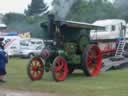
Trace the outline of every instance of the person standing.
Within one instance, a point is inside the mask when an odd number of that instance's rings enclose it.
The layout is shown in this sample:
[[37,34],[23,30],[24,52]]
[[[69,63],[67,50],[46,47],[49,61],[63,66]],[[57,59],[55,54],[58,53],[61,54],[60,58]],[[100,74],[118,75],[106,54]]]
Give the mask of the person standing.
[[5,51],[4,52],[4,47],[2,42],[3,40],[4,39],[0,39],[0,82],[3,82],[4,84],[5,80],[6,70],[6,65],[8,62],[8,57]]

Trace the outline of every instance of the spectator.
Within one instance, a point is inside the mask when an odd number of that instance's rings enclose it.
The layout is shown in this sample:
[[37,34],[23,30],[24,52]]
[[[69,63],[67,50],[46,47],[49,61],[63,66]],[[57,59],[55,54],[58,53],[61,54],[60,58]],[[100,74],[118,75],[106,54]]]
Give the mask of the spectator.
[[6,68],[6,64],[8,61],[7,55],[4,50],[4,46],[1,44],[3,44],[2,41],[4,41],[0,39],[0,82],[4,82],[3,83],[5,82]]
[[3,50],[4,49],[4,45],[3,40],[5,39],[1,38],[0,39],[0,46]]

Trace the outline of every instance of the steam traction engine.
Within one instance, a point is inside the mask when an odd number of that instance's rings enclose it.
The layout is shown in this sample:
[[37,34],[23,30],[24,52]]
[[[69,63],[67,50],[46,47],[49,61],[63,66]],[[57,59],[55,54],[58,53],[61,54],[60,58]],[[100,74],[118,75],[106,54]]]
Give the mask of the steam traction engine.
[[83,70],[84,74],[88,76],[96,76],[99,74],[102,64],[102,57],[101,52],[99,48],[96,43],[97,42],[90,41],[89,36],[90,38],[90,30],[92,29],[96,29],[99,27],[90,24],[77,22],[69,21],[56,21],[55,22],[53,14],[49,16],[48,24],[44,23],[40,24],[43,28],[47,28],[50,35],[49,37],[54,41],[50,44],[47,44],[45,48],[43,49],[41,54],[40,55],[40,56],[33,57],[30,61],[28,65],[28,75],[31,80],[40,80],[44,73],[44,71],[48,72],[51,71],[52,73],[52,75],[55,81],[61,81],[65,80],[69,73],[70,75],[75,69],[79,69]]

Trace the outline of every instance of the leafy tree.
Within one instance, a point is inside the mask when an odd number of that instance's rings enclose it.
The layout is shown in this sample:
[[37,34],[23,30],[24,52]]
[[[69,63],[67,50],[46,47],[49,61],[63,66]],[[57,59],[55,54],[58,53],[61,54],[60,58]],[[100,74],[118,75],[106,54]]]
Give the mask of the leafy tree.
[[127,0],[115,0],[114,5],[114,7],[118,9],[119,11],[118,17],[124,19],[128,21],[128,13],[127,8],[128,10],[128,5]]
[[45,5],[43,1],[44,0],[32,0],[30,5],[28,5],[28,9],[26,11],[25,9],[25,14],[29,16],[32,16],[37,15],[43,12],[44,11],[46,6]]
[[34,37],[41,38],[45,37],[46,33],[40,26],[40,23],[46,20],[46,18],[44,17],[34,16],[34,18],[31,16],[26,16],[22,14],[14,13],[8,13],[4,15],[4,23],[7,24],[8,28],[7,32],[8,31],[9,32],[11,31],[23,33],[21,32],[31,32],[33,38]]
[[[31,32],[33,37],[45,38],[48,34],[47,30],[41,28],[40,25],[41,22],[45,22],[47,19],[47,17],[43,15],[44,16],[35,16],[38,14],[42,13],[45,7],[44,3],[40,3],[44,1],[40,0],[32,0],[31,4],[28,6],[28,10],[26,10],[26,16],[22,14],[12,13],[5,14],[4,18],[4,22],[8,25],[9,32],[11,29],[12,31],[23,32]],[[66,19],[69,20],[79,21],[86,22],[92,22],[99,19],[104,19],[119,18],[117,17],[121,14],[119,13],[118,13],[117,9],[113,7],[113,5],[107,0],[77,0],[73,5],[71,8],[71,10],[69,12],[66,12]],[[65,10],[66,9],[62,7],[64,6],[61,6],[62,8],[59,7],[59,9]],[[61,2],[61,4],[63,0],[62,0],[58,2]],[[65,2],[67,2],[69,1],[65,0]],[[67,6],[69,5],[71,4],[67,4]],[[68,9],[70,9],[69,7]],[[61,15],[63,15],[62,13]],[[126,14],[125,16],[127,16]],[[68,13],[68,16],[67,14]]]
[[25,20],[25,15],[17,13],[9,13],[5,14],[3,19],[4,23],[8,24],[12,22],[20,22]]
[[72,6],[72,9],[70,13],[67,17],[67,19],[73,20],[77,21],[75,20],[79,21],[92,22],[99,19],[104,19],[113,18],[117,18],[117,11],[113,6],[111,3],[106,0],[88,0],[90,1],[83,0],[79,0],[77,3]]

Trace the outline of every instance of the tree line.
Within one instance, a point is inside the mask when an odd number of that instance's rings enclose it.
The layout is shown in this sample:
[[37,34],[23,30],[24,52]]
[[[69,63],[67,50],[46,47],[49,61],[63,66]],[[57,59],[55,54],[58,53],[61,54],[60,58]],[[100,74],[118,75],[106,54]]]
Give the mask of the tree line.
[[[102,19],[113,19],[111,18],[120,19],[125,19],[127,22],[128,20],[128,16],[127,10],[128,4],[124,2],[128,2],[125,0],[115,0],[115,2],[113,4],[107,0],[77,0],[72,6],[68,14],[66,14],[66,20],[72,20],[76,21],[87,22],[91,23],[97,20]],[[47,10],[48,7],[47,7],[43,1],[44,0],[32,0],[31,4],[30,5],[29,4],[27,9],[25,9],[24,14],[12,13],[8,13],[4,15],[4,19],[3,20],[8,26],[8,30],[22,32],[32,32],[32,36],[35,37],[44,38],[46,34],[45,30],[41,29],[40,27],[40,23],[43,22],[47,21],[47,15],[39,16],[42,12]],[[123,6],[124,5],[126,6]]]

